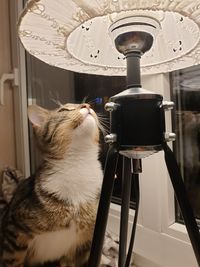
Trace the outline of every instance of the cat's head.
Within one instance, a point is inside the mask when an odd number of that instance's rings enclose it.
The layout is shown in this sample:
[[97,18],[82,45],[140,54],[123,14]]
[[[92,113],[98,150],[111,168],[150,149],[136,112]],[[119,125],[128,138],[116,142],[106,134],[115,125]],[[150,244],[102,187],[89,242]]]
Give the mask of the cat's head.
[[39,147],[42,152],[51,156],[55,158],[63,158],[67,150],[72,144],[74,145],[81,146],[85,144],[86,146],[96,144],[94,145],[98,145],[99,141],[99,130],[98,126],[99,124],[97,116],[95,112],[91,109],[89,104],[65,104],[54,110],[48,110],[36,105],[32,105],[28,107],[28,113],[29,119],[32,123],[37,142]]

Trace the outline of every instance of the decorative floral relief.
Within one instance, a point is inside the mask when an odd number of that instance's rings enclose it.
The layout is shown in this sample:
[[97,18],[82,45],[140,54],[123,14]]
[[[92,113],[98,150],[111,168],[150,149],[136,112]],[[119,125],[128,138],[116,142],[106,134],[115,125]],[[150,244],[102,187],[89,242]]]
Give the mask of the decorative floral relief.
[[80,22],[83,23],[89,19],[90,18],[89,16],[83,9],[79,8],[76,13],[72,16],[73,18],[73,20],[77,21],[79,24]]
[[57,52],[58,53],[48,52],[37,50],[30,50],[30,54],[34,55],[35,56],[41,56],[56,57],[60,57],[61,55],[61,54]]
[[31,31],[26,30],[22,30],[20,31],[19,29],[18,33],[20,37],[30,37],[32,33]]
[[38,3],[34,3],[31,7],[28,8],[29,12],[31,12],[35,14],[40,15],[45,11],[45,6],[42,4]]
[[47,21],[51,22],[51,27],[58,30],[57,31],[58,33],[64,35],[64,36],[68,35],[69,31],[71,31],[76,24],[77,26],[77,24],[73,22],[77,21],[80,25],[80,20],[79,20],[81,17],[82,21],[89,18],[88,17],[87,15],[83,10],[79,9],[79,11],[74,15],[72,15],[72,19],[70,20],[69,20],[68,24],[62,25],[57,21],[57,19],[45,13],[45,7],[43,4],[35,3],[36,4],[32,4],[32,6],[28,8],[28,12],[31,12],[39,16]]
[[33,40],[37,40],[43,43],[45,43],[43,44],[41,44],[40,47],[44,47],[42,46],[45,44],[46,45],[52,46],[59,50],[64,50],[65,48],[64,43],[63,46],[60,42],[58,43],[54,42],[56,41],[52,41],[43,37],[36,35],[34,35],[31,31],[25,30],[21,31],[19,31],[19,36],[21,37],[25,37],[29,38]]

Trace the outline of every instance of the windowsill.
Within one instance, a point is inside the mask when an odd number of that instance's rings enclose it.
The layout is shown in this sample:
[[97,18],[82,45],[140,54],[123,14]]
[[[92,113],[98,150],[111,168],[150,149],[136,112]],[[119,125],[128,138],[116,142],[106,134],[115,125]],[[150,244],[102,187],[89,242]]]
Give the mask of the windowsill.
[[185,225],[179,223],[175,223],[173,224],[168,228],[175,231],[177,231],[183,234],[187,234],[187,231]]
[[[135,242],[134,249],[134,253],[139,254],[138,262],[135,266],[149,266],[147,265],[143,265],[139,259],[146,259],[147,261],[155,263],[155,266],[168,267],[178,267],[176,266],[186,267],[190,266],[194,267],[198,267],[192,248],[188,239],[186,230],[185,226],[177,223],[175,223],[169,226],[168,229],[162,229],[161,232],[157,232],[144,226],[139,222],[137,225]],[[120,210],[120,206],[112,203],[111,205],[108,222],[108,230],[118,235],[119,233]],[[130,210],[129,225],[128,238],[130,238],[131,231],[132,227],[132,223],[134,218],[134,210]]]

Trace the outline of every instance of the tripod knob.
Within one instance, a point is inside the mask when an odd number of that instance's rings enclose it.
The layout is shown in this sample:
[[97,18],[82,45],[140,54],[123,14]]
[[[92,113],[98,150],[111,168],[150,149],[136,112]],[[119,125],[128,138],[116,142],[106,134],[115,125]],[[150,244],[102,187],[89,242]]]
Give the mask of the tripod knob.
[[113,102],[109,102],[105,104],[105,110],[109,112],[111,112],[117,109],[119,105]]
[[111,134],[113,133],[106,135],[105,137],[105,141],[106,143],[111,144],[117,141],[117,135],[115,134]]
[[173,109],[175,104],[173,103],[175,102],[169,101],[163,101],[162,103],[162,107],[166,110],[172,110]]
[[166,142],[175,141],[176,139],[176,134],[174,133],[170,133],[166,132],[164,135],[165,139]]

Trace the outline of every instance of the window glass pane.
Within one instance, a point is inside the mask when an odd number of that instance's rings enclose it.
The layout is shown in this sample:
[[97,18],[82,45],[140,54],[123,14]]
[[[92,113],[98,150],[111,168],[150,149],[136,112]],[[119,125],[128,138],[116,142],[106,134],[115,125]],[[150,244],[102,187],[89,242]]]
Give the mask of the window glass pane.
[[[73,73],[65,70],[60,69],[50,66],[31,56],[27,54],[27,83],[28,93],[27,91],[28,99],[28,104],[36,104],[45,108],[49,109],[53,109],[57,107],[56,101],[60,101],[61,103],[72,102],[74,101],[74,78]],[[29,135],[30,137],[30,143],[31,173],[34,173],[37,168],[41,162],[40,154],[35,145],[33,136],[32,127],[30,127]]]
[[[105,111],[104,106],[111,96],[117,94],[126,88],[126,77],[114,77],[91,75],[75,73],[50,66],[27,54],[27,70],[28,92],[29,103],[33,103],[48,109],[53,109],[57,107],[56,101],[59,101],[63,104],[69,102],[76,103],[80,103],[85,99],[99,115],[108,133],[109,131],[109,114]],[[30,126],[30,147],[31,169],[31,173],[34,174],[41,161],[41,156],[35,145],[32,129]],[[116,172],[115,186],[113,192],[113,201],[116,203],[120,203],[121,190],[122,160],[120,155]],[[108,146],[104,143],[103,135],[101,135],[101,145],[100,158],[103,167],[105,162]],[[134,197],[132,193],[131,199],[133,207],[133,204]]]
[[[196,66],[177,71],[171,73],[171,78],[172,92],[174,100],[176,105],[176,109],[174,113],[174,129],[177,135],[177,139],[174,144],[174,148],[176,155],[178,163],[180,167],[190,201],[194,210],[195,215],[198,220],[200,219],[200,77],[200,66]],[[179,208],[177,208],[177,220],[182,222],[182,220]]]

